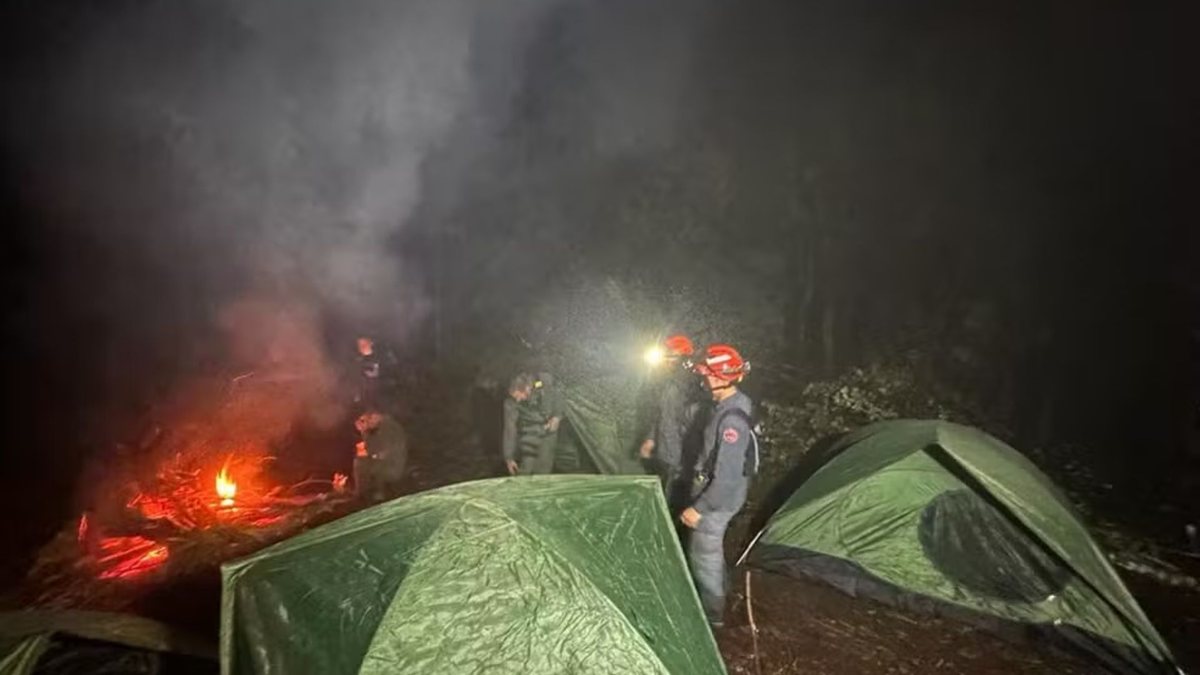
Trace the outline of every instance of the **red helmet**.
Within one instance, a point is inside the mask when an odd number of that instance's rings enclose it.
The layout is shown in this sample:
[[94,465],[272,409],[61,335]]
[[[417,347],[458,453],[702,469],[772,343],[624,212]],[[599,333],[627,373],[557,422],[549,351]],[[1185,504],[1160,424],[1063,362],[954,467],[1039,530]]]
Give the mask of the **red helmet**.
[[695,348],[693,342],[686,335],[678,334],[667,337],[663,342],[663,349],[668,356],[675,357],[689,357],[695,353]]
[[697,364],[697,371],[703,375],[710,375],[729,382],[738,382],[750,371],[750,363],[744,359],[736,349],[730,345],[718,343],[707,347],[702,363]]

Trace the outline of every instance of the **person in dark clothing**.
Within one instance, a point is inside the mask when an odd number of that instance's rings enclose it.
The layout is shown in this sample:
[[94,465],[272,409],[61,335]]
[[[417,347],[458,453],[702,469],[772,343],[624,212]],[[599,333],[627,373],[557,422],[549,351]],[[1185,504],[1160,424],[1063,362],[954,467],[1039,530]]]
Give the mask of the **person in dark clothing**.
[[692,341],[684,335],[674,335],[665,339],[661,347],[657,347],[647,354],[647,361],[653,365],[666,367],[658,393],[654,418],[639,449],[640,458],[653,462],[654,469],[663,481],[663,491],[673,511],[687,492],[681,484],[683,475],[684,441],[700,407],[696,395],[700,388],[690,360],[695,351]]
[[356,419],[355,426],[362,438],[357,444],[354,465],[355,492],[358,496],[369,501],[383,501],[396,495],[398,486],[404,475],[407,459],[407,439],[403,428],[391,415],[375,410],[370,410]]
[[358,380],[354,403],[363,411],[374,410],[394,412],[395,403],[396,375],[397,361],[390,351],[378,347],[372,338],[363,336],[356,340]]
[[537,377],[523,372],[512,379],[504,402],[503,419],[502,452],[506,468],[510,475],[527,475],[548,474],[553,472],[558,432],[562,417],[562,403],[548,374],[541,374]]
[[752,400],[736,386],[749,370],[749,365],[732,346],[718,344],[710,346],[697,370],[704,378],[715,405],[704,432],[704,450],[697,459],[690,504],[680,515],[680,521],[691,530],[687,550],[689,563],[708,621],[714,626],[722,626],[727,585],[724,539],[729,523],[745,504],[751,480],[758,467],[757,443],[752,430]]

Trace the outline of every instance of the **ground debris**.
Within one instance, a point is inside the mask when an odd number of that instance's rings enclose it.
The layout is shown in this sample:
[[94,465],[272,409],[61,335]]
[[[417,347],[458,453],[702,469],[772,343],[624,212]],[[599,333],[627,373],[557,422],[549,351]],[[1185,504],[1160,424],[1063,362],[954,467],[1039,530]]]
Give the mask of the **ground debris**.
[[349,496],[327,477],[291,484],[283,479],[275,457],[300,419],[319,420],[326,428],[340,420],[330,377],[299,364],[283,364],[242,374],[217,373],[184,383],[148,409],[142,422],[130,431],[138,443],[118,443],[107,452],[98,452],[84,477],[83,512],[40,550],[19,592],[25,605],[122,611],[133,604],[139,595],[174,585],[178,579],[196,573],[214,574],[221,562],[250,552],[350,510]]
[[212,571],[223,562],[241,556],[288,537],[309,526],[344,514],[349,508],[348,498],[340,496],[271,501],[224,516],[224,522],[179,527],[180,518],[165,518],[146,521],[146,528],[139,534],[106,534],[93,524],[81,540],[77,524],[68,525],[40,551],[26,578],[22,593],[25,606],[123,611],[134,605],[141,593],[199,572]]

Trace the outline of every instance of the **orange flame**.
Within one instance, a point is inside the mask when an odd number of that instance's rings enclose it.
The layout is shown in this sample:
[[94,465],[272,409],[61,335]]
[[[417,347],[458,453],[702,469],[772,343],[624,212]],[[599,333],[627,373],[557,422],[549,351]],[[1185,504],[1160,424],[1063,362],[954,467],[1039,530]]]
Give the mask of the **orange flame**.
[[216,476],[216,493],[221,500],[219,504],[223,507],[228,507],[233,506],[235,497],[237,490],[237,484],[230,477],[228,470],[229,458],[225,463]]

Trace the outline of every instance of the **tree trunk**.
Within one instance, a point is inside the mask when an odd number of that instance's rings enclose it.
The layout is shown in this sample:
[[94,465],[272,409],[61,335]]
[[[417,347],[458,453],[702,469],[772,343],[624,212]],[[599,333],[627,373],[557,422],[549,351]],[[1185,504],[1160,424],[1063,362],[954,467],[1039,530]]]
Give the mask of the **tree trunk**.
[[837,355],[835,342],[836,334],[836,310],[835,301],[831,294],[827,294],[822,308],[821,325],[821,353],[823,369],[826,376],[831,376],[835,373],[837,364],[836,359]]
[[801,346],[806,347],[811,343],[812,337],[810,327],[811,323],[809,319],[812,315],[815,297],[816,277],[816,262],[815,247],[810,244],[804,251],[804,271],[802,296],[799,314],[801,318],[800,331]]

